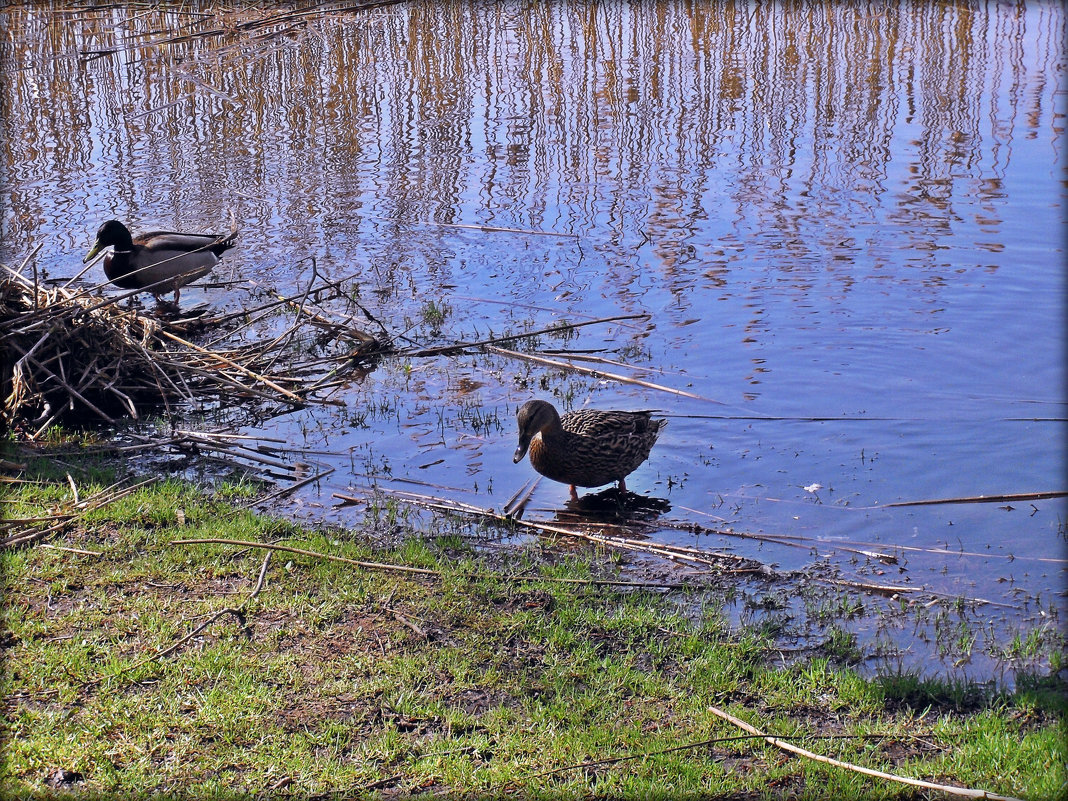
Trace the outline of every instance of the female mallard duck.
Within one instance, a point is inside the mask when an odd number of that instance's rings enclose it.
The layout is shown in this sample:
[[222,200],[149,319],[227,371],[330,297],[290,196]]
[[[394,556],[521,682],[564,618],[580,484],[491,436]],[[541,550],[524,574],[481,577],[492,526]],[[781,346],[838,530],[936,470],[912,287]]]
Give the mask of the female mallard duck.
[[529,449],[530,461],[536,471],[553,480],[569,484],[572,498],[577,498],[576,486],[591,487],[617,482],[621,491],[626,491],[624,478],[648,458],[650,451],[666,421],[661,419],[652,420],[650,411],[615,411],[575,410],[561,416],[550,403],[539,400],[525,402],[518,410],[519,444],[512,460],[517,464]]
[[224,251],[234,246],[236,230],[228,235],[194,234],[154,231],[133,238],[125,225],[114,219],[102,225],[97,233],[95,243],[83,261],[88,262],[104,248],[111,247],[113,251],[105,256],[103,266],[107,278],[118,287],[125,289],[139,289],[151,292],[159,303],[163,294],[174,291],[174,304],[178,303],[180,288],[210,272]]

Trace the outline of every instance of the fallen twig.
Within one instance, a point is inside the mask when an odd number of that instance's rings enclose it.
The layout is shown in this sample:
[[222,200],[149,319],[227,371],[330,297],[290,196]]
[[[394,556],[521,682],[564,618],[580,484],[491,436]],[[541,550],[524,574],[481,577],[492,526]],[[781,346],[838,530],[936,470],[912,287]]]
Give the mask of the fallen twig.
[[40,544],[40,548],[91,556],[102,556],[101,552],[80,549],[62,546],[58,546],[49,544]]
[[781,739],[766,734],[742,720],[715,707],[709,707],[709,711],[717,716],[783,750],[820,762],[855,772],[904,784],[970,798],[990,799],[994,801],[1022,801],[1016,798],[994,794],[987,791],[939,784],[895,775],[857,765],[817,754],[786,742]]
[[[440,577],[444,575],[442,571],[408,566],[351,559],[295,547],[268,543],[217,538],[173,539],[171,545],[222,544],[253,549],[257,548],[297,554],[371,569]],[[671,589],[694,588],[693,583],[657,583],[600,579],[588,579],[553,577],[534,575],[520,575],[514,576],[493,574],[499,580],[516,582],[523,581],[572,584],[578,585],[620,587],[651,589]],[[461,577],[474,580],[484,580],[489,576],[476,573],[459,573]]]
[[[61,530],[76,520],[94,510],[123,498],[152,483],[157,479],[152,478],[127,487],[115,484],[69,507],[71,511],[62,511],[63,506],[56,507],[53,514],[46,518],[32,518],[21,520],[9,521],[9,524],[29,524],[24,528],[18,529],[1,540],[0,547],[11,547],[24,545],[41,540],[51,534]],[[51,524],[43,527],[36,525],[43,522]]]
[[301,397],[278,385],[267,378],[252,371],[220,353],[211,351],[196,345],[167,331],[161,331],[161,335],[182,345],[226,364],[236,369],[240,372],[267,385],[272,389],[298,404],[302,405],[306,402]]

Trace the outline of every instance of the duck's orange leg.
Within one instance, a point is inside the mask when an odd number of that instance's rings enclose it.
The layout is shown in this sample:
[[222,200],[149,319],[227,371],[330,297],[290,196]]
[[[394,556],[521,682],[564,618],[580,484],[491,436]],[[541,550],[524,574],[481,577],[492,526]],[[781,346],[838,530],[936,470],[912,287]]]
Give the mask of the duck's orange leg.
[[577,490],[576,489],[576,485],[571,484],[573,485],[569,485],[570,492],[570,496],[571,500],[576,501],[578,500]]

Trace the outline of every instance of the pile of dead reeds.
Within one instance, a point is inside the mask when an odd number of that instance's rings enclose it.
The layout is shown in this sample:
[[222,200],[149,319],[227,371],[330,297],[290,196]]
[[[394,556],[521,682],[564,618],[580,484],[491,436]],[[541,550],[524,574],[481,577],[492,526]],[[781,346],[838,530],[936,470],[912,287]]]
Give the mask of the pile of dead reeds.
[[[338,384],[357,363],[389,347],[387,341],[356,329],[350,314],[314,307],[307,290],[299,299],[275,296],[259,310],[247,310],[221,318],[169,322],[118,304],[126,295],[106,298],[85,290],[63,286],[49,287],[6,267],[0,282],[0,423],[22,426],[26,437],[33,440],[59,419],[112,423],[124,416],[139,418],[144,407],[167,410],[173,405],[265,403],[299,406],[316,401],[315,393]],[[281,335],[265,340],[243,338],[232,322],[264,309],[274,316],[274,326],[283,315],[292,315]],[[189,341],[189,326],[216,327],[227,332],[205,347]],[[321,343],[324,337],[338,342],[310,365],[303,344],[311,337]],[[316,290],[316,298],[329,291],[344,297],[344,290],[328,284]]]

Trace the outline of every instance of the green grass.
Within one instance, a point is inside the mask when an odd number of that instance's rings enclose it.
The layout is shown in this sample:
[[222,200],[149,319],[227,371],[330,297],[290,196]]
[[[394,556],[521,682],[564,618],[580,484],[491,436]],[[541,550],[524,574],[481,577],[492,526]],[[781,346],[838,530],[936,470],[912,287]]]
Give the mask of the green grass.
[[[870,682],[821,658],[776,669],[777,655],[755,634],[730,631],[713,611],[694,623],[671,597],[652,592],[624,592],[547,580],[599,576],[612,565],[592,555],[548,558],[543,551],[517,551],[490,563],[444,521],[438,530],[413,532],[395,548],[374,547],[356,532],[306,529],[237,508],[252,492],[246,485],[222,485],[209,494],[182,482],[163,481],[87,516],[49,544],[98,552],[99,557],[37,547],[3,552],[5,747],[0,789],[5,797],[40,797],[53,792],[45,781],[60,768],[81,774],[71,790],[80,796],[169,794],[194,798],[341,792],[354,797],[445,792],[470,797],[588,798],[592,797],[915,798],[913,790],[786,755],[756,740],[733,739],[670,752],[676,746],[742,734],[708,711],[713,705],[818,752],[893,773],[1036,799],[1065,796],[1065,686],[1049,679],[1024,680],[1015,695],[905,676]],[[136,666],[176,642],[214,612],[246,603],[265,554],[221,545],[174,546],[174,539],[212,537],[277,542],[349,557],[440,570],[439,578],[373,571],[286,553],[272,554],[264,589],[236,616],[227,614],[173,654]],[[9,491],[8,517],[24,516],[70,500],[66,471],[40,465],[37,483]],[[77,479],[82,498],[113,479],[96,468]],[[402,510],[382,507],[368,526],[384,517],[407,526]],[[505,576],[534,572],[544,579],[518,583]]]

